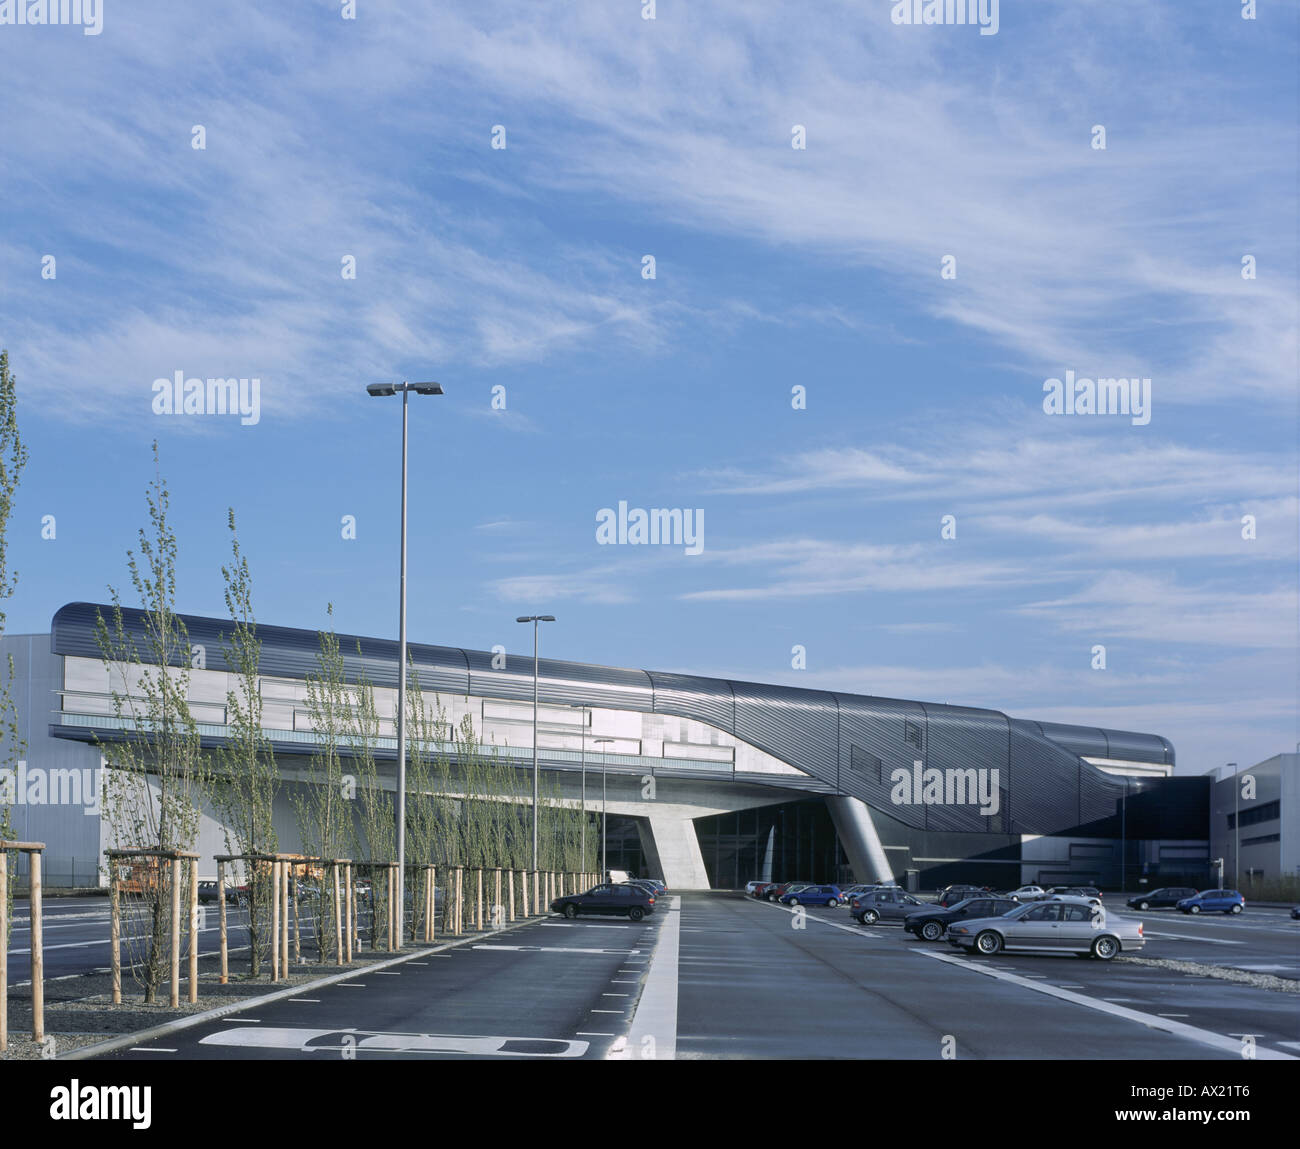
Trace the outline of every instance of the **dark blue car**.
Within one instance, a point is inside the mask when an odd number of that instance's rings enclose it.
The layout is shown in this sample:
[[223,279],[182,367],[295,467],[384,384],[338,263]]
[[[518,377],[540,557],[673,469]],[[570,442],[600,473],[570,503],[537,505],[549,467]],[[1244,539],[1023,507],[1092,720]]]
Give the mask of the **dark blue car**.
[[782,904],[791,905],[823,905],[830,906],[839,905],[845,898],[837,886],[833,885],[811,885],[801,889],[787,893],[779,899]]
[[1179,901],[1176,908],[1187,914],[1198,914],[1202,912],[1222,912],[1226,914],[1240,914],[1245,907],[1245,900],[1242,894],[1235,890],[1225,889],[1210,889]]

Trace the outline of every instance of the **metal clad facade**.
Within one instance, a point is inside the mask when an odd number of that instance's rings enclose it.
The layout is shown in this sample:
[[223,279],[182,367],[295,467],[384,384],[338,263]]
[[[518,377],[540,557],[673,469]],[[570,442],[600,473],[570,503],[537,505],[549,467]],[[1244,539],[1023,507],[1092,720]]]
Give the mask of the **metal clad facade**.
[[[924,765],[945,771],[974,769],[987,772],[983,778],[990,782],[996,776],[1000,790],[1009,785],[1010,752],[1008,718],[1000,713],[945,705],[924,704],[927,721],[927,755]],[[977,803],[931,805],[926,807],[926,829],[950,832],[1003,832],[1005,825],[1005,796],[999,793],[996,800],[997,812],[983,816]]]
[[735,701],[735,735],[831,785],[839,785],[837,774],[838,709],[834,694],[784,687],[732,681],[730,685]]
[[724,680],[704,678],[651,670],[646,674],[653,687],[654,712],[689,718],[708,723],[730,733],[735,733],[735,706],[731,685]]
[[[843,792],[862,798],[870,806],[886,811],[910,827],[924,828],[924,807],[894,804],[891,800],[892,772],[901,769],[910,777],[914,760],[924,759],[925,731],[925,712],[921,704],[899,700],[836,693],[840,723],[840,779]],[[873,773],[871,767],[878,761],[879,765]]]

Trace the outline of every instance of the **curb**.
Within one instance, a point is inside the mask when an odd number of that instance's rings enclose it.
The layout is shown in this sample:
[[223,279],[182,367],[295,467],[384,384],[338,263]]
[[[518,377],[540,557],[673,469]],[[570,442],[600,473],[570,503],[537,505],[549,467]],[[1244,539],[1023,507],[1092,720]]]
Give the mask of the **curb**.
[[552,915],[548,912],[495,930],[399,955],[393,958],[369,964],[362,969],[356,968],[254,998],[243,999],[202,1012],[74,1050],[54,1059],[71,1061],[88,1060],[135,1043],[147,1041],[249,1009],[298,995],[310,989],[322,988],[351,977],[355,977],[489,937],[496,936],[537,922]]

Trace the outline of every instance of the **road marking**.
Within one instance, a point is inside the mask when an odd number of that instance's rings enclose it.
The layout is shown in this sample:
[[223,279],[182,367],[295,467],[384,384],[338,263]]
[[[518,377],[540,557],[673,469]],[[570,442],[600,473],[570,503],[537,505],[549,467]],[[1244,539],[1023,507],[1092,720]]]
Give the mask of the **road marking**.
[[302,1003],[319,1003],[320,999],[294,998],[289,998],[288,1001]]
[[1173,1018],[1183,1018],[1191,1016],[1190,1014],[1182,1013],[1159,1013],[1157,1016]]
[[343,987],[356,988],[364,988],[366,987],[365,983],[345,983],[341,982],[337,984]]
[[600,1032],[590,1031],[577,1031],[576,1036],[591,1036],[612,1037],[617,1036],[613,1033]]
[[261,1023],[261,1019],[242,1017],[231,1017],[229,1020],[240,1023],[259,1024]]
[[150,1047],[130,1047],[130,1051],[137,1052],[162,1053],[176,1053],[178,1050],[174,1048]]
[[[610,1050],[610,1059],[629,1059],[628,1048],[653,1049],[655,1060],[676,1060],[681,913],[681,896],[673,895],[653,950],[643,990],[630,1024],[627,1040],[619,1050]],[[645,1040],[648,1036],[653,1040],[650,1045]]]
[[[233,1029],[219,1031],[201,1039],[200,1044],[248,1048],[283,1049],[307,1052],[346,1050],[388,1053],[438,1053],[517,1057],[578,1058],[587,1052],[590,1043],[550,1038],[379,1032],[347,1028],[332,1029],[266,1028],[245,1030]],[[337,1043],[323,1043],[332,1037]]]
[[401,976],[400,971],[384,971],[374,971],[376,976]]
[[[1114,1016],[1141,1023],[1151,1028],[1203,1044],[1238,1057],[1241,1053],[1241,1044],[1239,1040],[1181,1022],[1111,1003],[1124,999],[1096,999],[1053,986],[1039,983],[1017,975],[981,966],[973,962],[930,951],[916,951],[947,964],[959,966],[982,975],[1017,984],[1029,989]],[[1255,1051],[1257,1058],[1267,1060],[1297,1060],[1290,1055],[1266,1048]]]
[[519,945],[478,944],[471,947],[476,950],[484,950],[522,952],[548,952],[594,954],[602,955],[607,954],[626,954],[640,951],[633,950],[537,946]]
[[1168,938],[1180,940],[1187,940],[1211,944],[1234,945],[1241,946],[1249,943],[1234,940],[1202,937],[1194,935],[1177,934],[1158,931],[1143,930],[1146,937]]
[[637,979],[611,979],[611,984],[638,984]]
[[[812,915],[806,915],[806,919],[828,925],[838,929],[844,930],[853,934],[873,938],[881,938],[880,934],[873,932],[868,927],[834,922]],[[776,903],[759,902],[763,905],[768,905],[772,908],[786,912],[792,915],[796,913],[795,909]]]
[[412,966],[426,966],[430,963],[426,962],[413,962],[406,963]]
[[553,928],[614,929],[629,929],[634,927],[628,924],[616,924],[584,922],[580,925],[566,922],[541,922],[536,924],[541,926]]
[[621,1014],[626,1011],[620,1010],[613,1010],[593,1009],[588,1012],[606,1014]]

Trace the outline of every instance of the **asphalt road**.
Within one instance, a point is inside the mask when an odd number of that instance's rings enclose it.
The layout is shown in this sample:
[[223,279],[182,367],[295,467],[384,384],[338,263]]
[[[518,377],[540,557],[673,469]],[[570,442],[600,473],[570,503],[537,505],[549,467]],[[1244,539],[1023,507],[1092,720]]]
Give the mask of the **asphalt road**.
[[[617,919],[548,919],[379,971],[360,972],[344,981],[106,1055],[114,1059],[380,1058],[475,1057],[485,1058],[872,1059],[1242,1060],[1243,1035],[1249,1035],[1259,1058],[1300,1056],[1300,996],[1157,968],[1122,957],[1106,964],[1065,955],[968,958],[944,943],[923,943],[890,926],[858,927],[843,909],[809,910],[803,915],[736,895],[687,893],[639,925]],[[1300,934],[1280,911],[1219,921],[1172,918],[1167,926],[1188,938],[1151,940],[1142,955],[1187,957],[1229,949],[1219,942],[1246,940],[1247,947],[1294,960]]]

